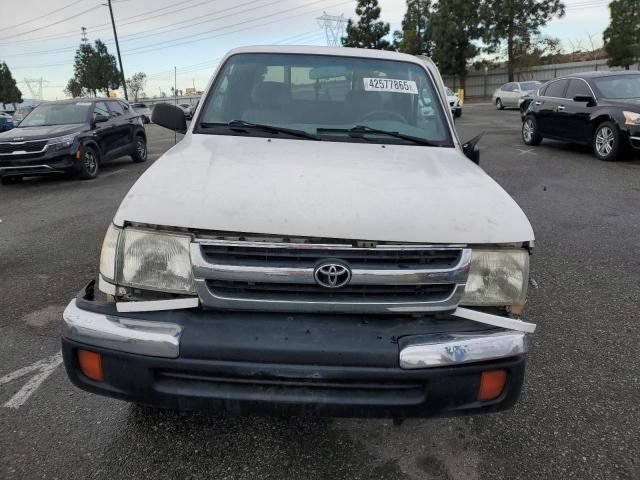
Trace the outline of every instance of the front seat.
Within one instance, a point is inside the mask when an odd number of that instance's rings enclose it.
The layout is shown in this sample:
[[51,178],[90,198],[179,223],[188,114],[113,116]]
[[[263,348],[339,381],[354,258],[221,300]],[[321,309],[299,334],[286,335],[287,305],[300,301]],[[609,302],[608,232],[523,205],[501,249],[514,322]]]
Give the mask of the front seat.
[[287,124],[291,123],[291,105],[292,99],[290,85],[286,83],[269,81],[265,81],[255,85],[251,93],[252,107],[245,111],[242,119],[251,123],[270,124]]

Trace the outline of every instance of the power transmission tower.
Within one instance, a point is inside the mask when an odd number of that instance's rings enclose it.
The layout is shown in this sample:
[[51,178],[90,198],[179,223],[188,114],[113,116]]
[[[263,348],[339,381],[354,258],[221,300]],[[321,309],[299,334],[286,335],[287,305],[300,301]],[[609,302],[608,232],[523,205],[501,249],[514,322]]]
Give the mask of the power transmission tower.
[[24,78],[24,82],[27,86],[27,87],[31,94],[33,99],[38,100],[42,100],[42,92],[43,84],[48,84],[49,82],[45,80],[42,77],[38,79],[30,79]]
[[345,29],[345,25],[347,22],[343,14],[339,16],[329,15],[324,11],[322,16],[317,18],[320,27],[325,30],[327,45],[335,47],[341,46],[341,39],[344,34]]

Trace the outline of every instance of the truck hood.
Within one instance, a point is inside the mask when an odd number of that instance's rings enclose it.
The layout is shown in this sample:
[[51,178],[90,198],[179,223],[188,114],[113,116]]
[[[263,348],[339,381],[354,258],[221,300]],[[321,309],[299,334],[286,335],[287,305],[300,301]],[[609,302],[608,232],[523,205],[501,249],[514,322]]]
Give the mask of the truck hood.
[[399,145],[389,145],[194,134],[190,133],[145,172],[127,194],[114,218],[114,224],[121,226],[128,222],[217,231],[293,236],[423,243],[503,243],[533,240],[533,231],[525,215],[511,197],[479,167],[464,157],[458,149]]

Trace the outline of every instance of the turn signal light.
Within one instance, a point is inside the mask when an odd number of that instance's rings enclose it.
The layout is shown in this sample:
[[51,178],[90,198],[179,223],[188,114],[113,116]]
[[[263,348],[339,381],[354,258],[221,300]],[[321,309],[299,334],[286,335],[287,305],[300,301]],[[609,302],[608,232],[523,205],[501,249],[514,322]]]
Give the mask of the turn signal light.
[[101,355],[97,353],[84,350],[78,350],[78,359],[81,371],[84,375],[90,379],[101,383],[104,379],[101,362]]
[[506,370],[495,370],[493,371],[486,371],[481,374],[480,385],[478,396],[478,401],[486,401],[493,400],[500,396],[504,389],[506,381]]

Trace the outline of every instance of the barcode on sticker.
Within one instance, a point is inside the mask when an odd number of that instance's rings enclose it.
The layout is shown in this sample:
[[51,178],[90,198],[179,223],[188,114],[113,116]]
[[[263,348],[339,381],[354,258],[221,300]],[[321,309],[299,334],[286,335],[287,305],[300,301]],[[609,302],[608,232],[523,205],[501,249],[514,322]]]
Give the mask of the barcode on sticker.
[[364,86],[365,91],[378,91],[383,92],[404,93],[418,95],[417,83],[414,81],[394,79],[376,78],[363,78]]

